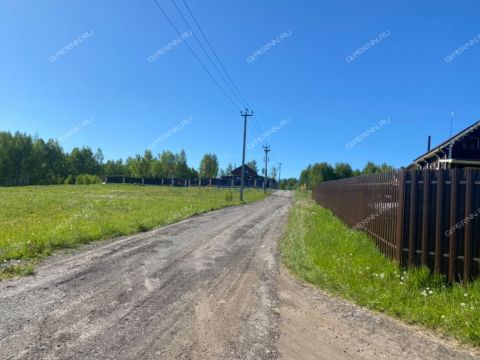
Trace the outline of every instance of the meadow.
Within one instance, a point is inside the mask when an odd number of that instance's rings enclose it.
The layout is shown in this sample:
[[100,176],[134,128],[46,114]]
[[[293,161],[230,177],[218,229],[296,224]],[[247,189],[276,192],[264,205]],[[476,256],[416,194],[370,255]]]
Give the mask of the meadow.
[[[130,185],[103,185],[71,185],[16,187],[0,187],[0,279],[18,275],[25,275],[33,273],[35,261],[50,254],[56,249],[71,248],[87,242],[146,231],[161,226],[180,221],[190,216],[232,205],[240,204],[238,190],[211,188],[186,188]],[[246,203],[263,199],[265,196],[261,190],[247,189],[244,197]]]
[[411,324],[417,324],[448,336],[452,336],[463,342],[480,346],[480,280],[467,284],[448,284],[443,277],[431,274],[427,268],[400,268],[398,264],[382,255],[365,233],[351,230],[328,210],[317,205],[309,197],[310,193],[298,192],[295,203],[290,215],[286,231],[280,245],[283,262],[294,273],[303,279],[334,295],[339,296],[376,311],[382,312]]

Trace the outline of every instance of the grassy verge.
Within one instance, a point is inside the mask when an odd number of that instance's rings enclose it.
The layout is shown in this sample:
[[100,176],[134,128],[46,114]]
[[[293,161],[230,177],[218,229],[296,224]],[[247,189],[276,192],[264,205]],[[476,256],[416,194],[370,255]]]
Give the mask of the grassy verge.
[[351,231],[329,211],[320,207],[310,200],[306,194],[299,193],[289,219],[286,233],[281,243],[282,258],[286,266],[301,278],[333,294],[343,297],[368,308],[382,312],[413,324],[418,324],[456,338],[461,341],[480,346],[480,280],[465,286],[458,285],[448,286],[441,277],[430,275],[428,270],[424,268],[401,270],[397,264],[381,255],[373,243],[364,233]]
[[[144,231],[179,221],[193,215],[231,205],[239,204],[238,192],[227,189],[207,188],[184,188],[124,185],[92,185],[88,186],[43,186],[0,188],[0,265],[0,279],[17,275],[32,274],[34,261],[40,257],[48,255],[55,249],[73,247],[85,242]],[[259,200],[265,197],[262,191],[248,189],[245,193],[246,203]]]

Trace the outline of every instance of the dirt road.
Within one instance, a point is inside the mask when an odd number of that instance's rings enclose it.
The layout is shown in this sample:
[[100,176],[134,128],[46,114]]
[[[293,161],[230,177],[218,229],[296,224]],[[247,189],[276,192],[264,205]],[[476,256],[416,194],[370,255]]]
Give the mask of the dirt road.
[[39,267],[36,276],[0,283],[0,359],[280,359],[406,358],[465,358],[469,355],[449,349],[437,340],[422,335],[392,321],[319,293],[308,286],[301,285],[280,268],[277,252],[277,241],[282,231],[291,197],[286,192],[278,192],[263,202],[219,210],[150,232],[91,245],[73,254],[52,257]]

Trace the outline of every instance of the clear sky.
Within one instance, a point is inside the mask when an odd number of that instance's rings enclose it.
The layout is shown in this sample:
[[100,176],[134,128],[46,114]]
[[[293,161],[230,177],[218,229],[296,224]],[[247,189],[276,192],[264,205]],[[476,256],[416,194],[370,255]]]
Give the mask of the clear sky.
[[[359,168],[369,160],[405,166],[426,150],[426,137],[431,134],[436,145],[450,134],[450,113],[454,111],[454,132],[480,119],[479,95],[480,73],[480,3],[476,1],[400,1],[278,0],[274,1],[186,0],[232,78],[256,114],[249,127],[249,142],[285,119],[291,119],[263,141],[271,145],[271,162],[283,162],[282,176],[297,176],[308,163],[346,161]],[[89,0],[75,1],[1,0],[0,8],[0,130],[27,132],[45,138],[61,138],[65,150],[84,145],[102,149],[107,160],[141,153],[157,139],[154,151],[186,149],[189,165],[197,167],[202,155],[207,152],[217,153],[223,168],[229,162],[240,165],[243,123],[238,109],[231,104],[188,50],[186,40],[214,75],[215,70],[195,42],[193,34],[177,45],[172,43],[178,36],[152,0]],[[190,19],[190,28],[184,23],[169,0],[157,0],[182,32],[200,34]],[[247,150],[247,158],[262,161],[261,143]],[[281,40],[255,56],[256,51],[276,39]],[[377,130],[355,141],[374,125]],[[176,0],[186,14],[181,0]]]

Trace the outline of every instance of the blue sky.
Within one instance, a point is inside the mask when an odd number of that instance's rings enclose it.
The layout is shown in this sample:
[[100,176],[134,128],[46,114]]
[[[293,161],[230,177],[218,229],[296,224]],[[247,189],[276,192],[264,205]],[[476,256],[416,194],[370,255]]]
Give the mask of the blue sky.
[[[274,163],[283,162],[282,176],[297,176],[308,163],[346,161],[359,168],[368,161],[387,162],[395,166],[405,165],[425,151],[427,135],[432,135],[434,145],[448,137],[450,130],[450,113],[454,112],[454,132],[480,119],[479,101],[480,9],[479,1],[286,1],[223,0],[199,1],[186,0],[225,66],[256,114],[249,127],[249,142],[286,118],[291,120],[265,140],[272,148],[270,159]],[[141,153],[160,136],[155,152],[185,149],[191,166],[197,167],[202,155],[207,152],[217,153],[223,168],[229,162],[240,164],[243,122],[238,109],[229,102],[188,50],[184,42],[173,46],[151,63],[147,59],[178,37],[152,0],[59,1],[3,0],[0,4],[0,130],[27,132],[45,138],[59,138],[89,117],[95,120],[62,142],[66,150],[83,145],[102,149],[107,160]],[[185,25],[169,0],[158,0],[181,32],[198,31]],[[249,63],[247,58],[284,32],[291,34]],[[385,118],[391,119],[349,150],[346,145]],[[383,32],[389,34],[348,62],[347,57]],[[52,56],[85,33],[91,34],[53,61]],[[214,74],[214,70],[190,35],[186,40]],[[261,161],[263,157],[260,144],[247,151],[247,158]],[[445,58],[470,41],[469,45],[446,62]],[[178,128],[179,124],[190,116],[192,121]],[[170,132],[177,125],[178,132]]]

